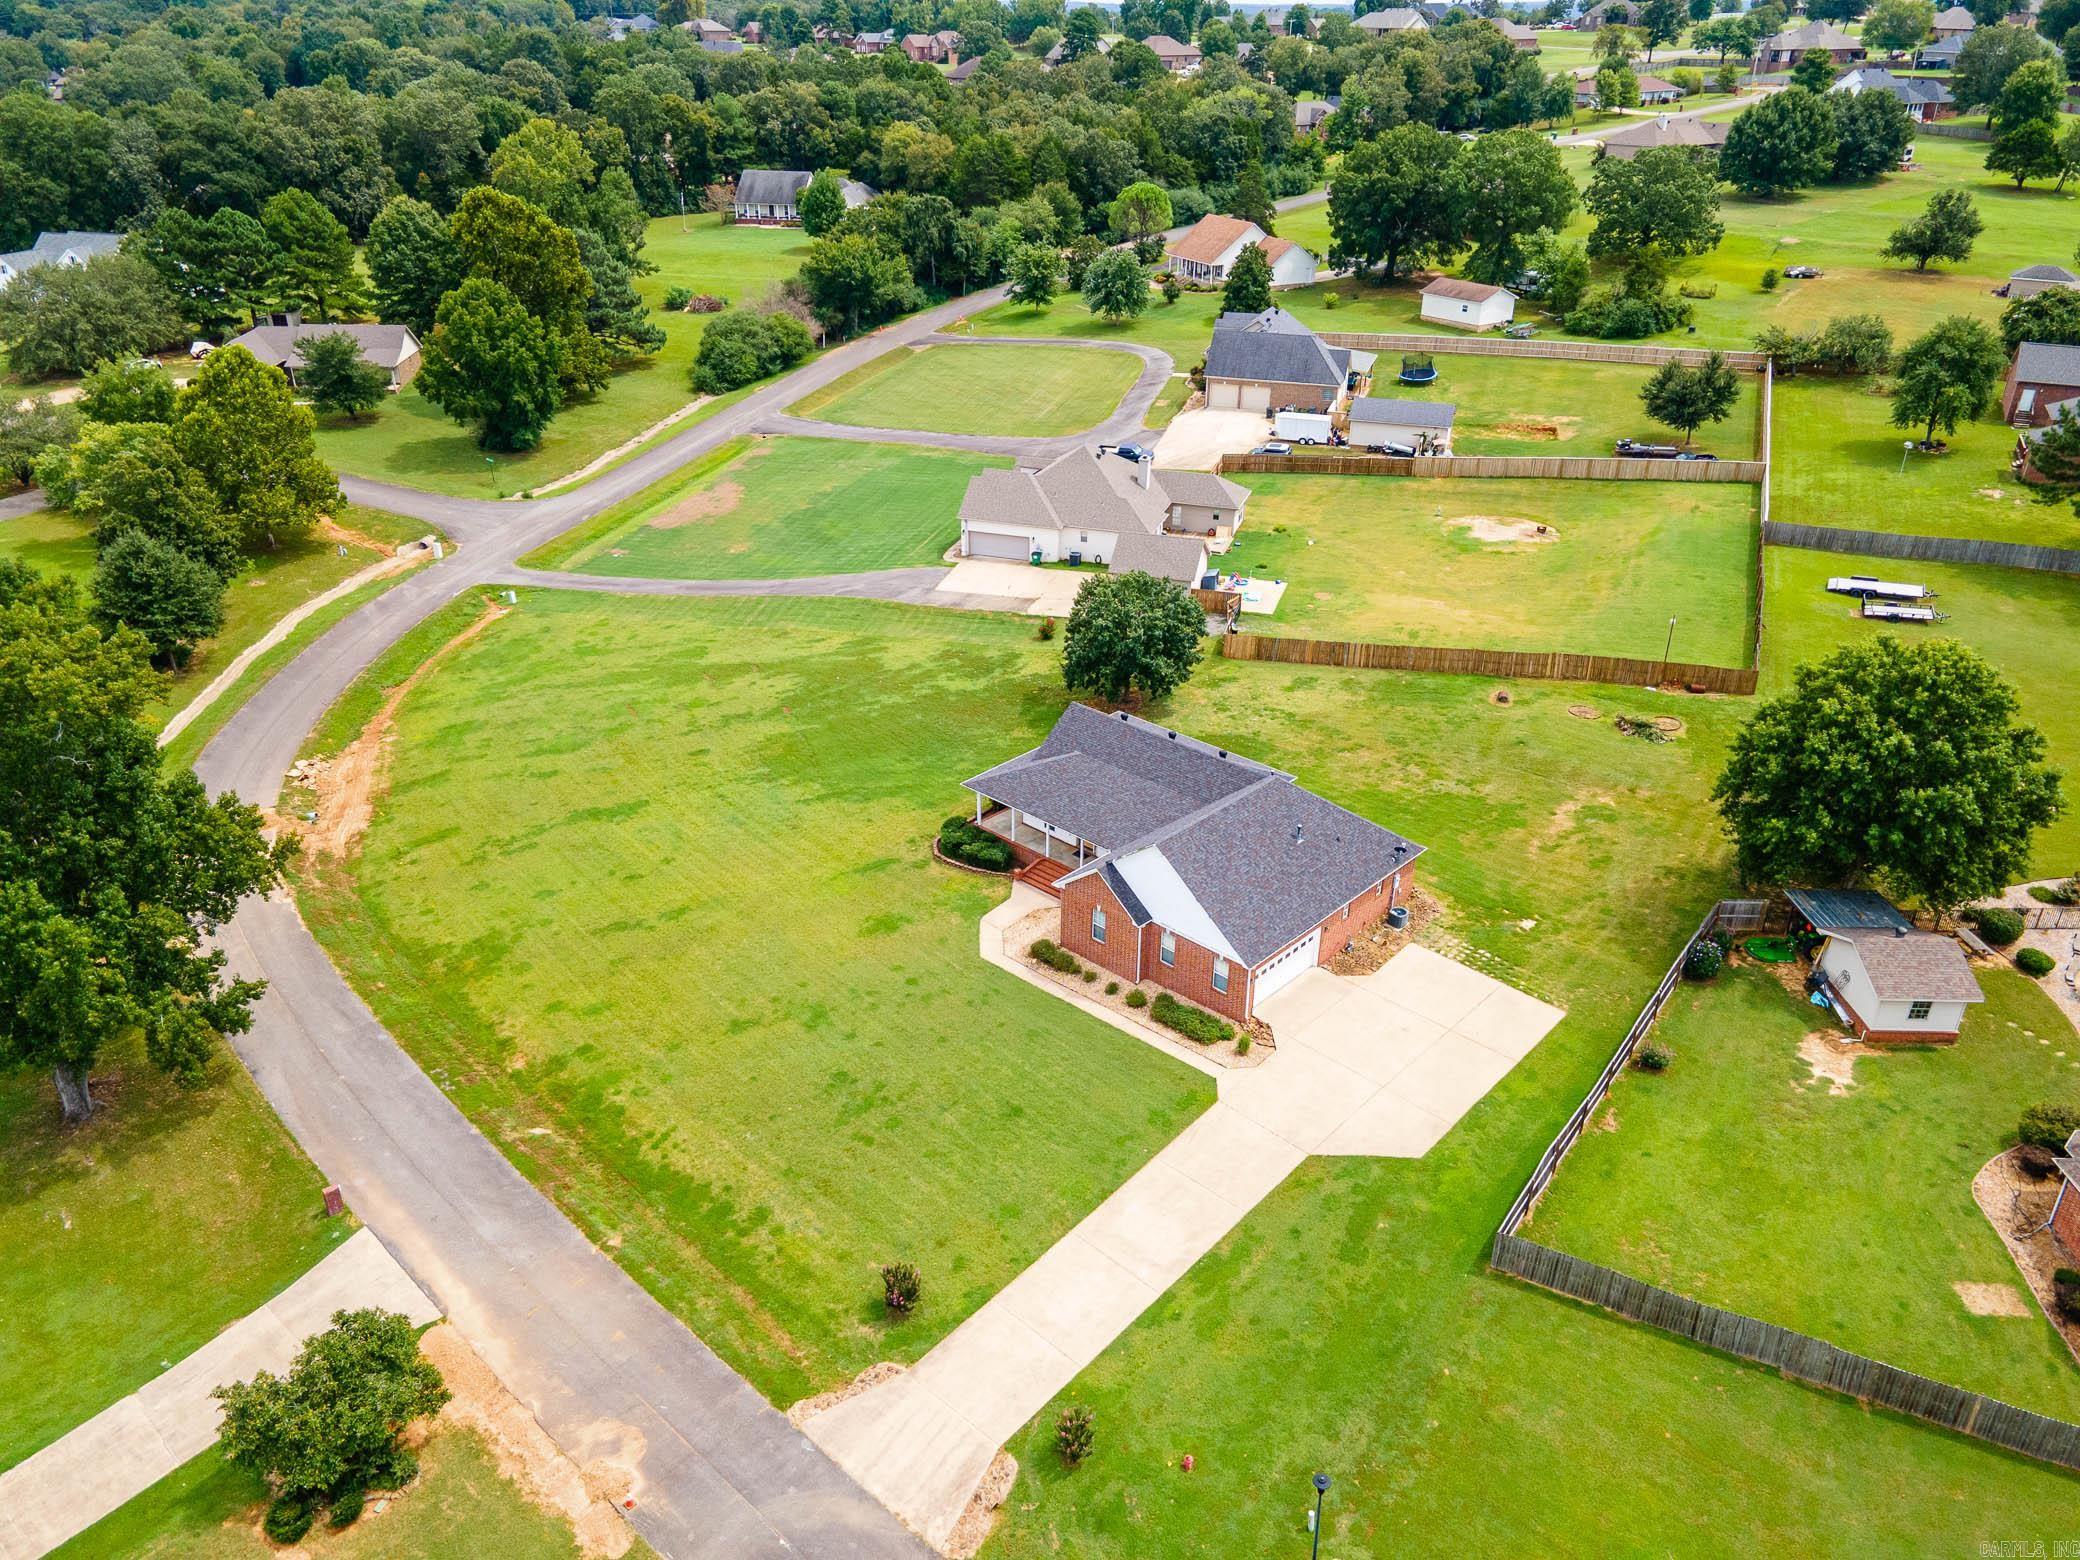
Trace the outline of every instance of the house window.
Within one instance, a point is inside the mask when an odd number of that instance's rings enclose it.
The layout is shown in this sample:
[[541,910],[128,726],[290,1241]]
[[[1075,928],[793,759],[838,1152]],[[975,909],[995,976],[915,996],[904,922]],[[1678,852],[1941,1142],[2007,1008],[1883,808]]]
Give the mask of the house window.
[[1216,956],[1213,962],[1212,973],[1212,985],[1215,992],[1226,993],[1229,988],[1229,965],[1227,959]]
[[1159,958],[1165,966],[1175,966],[1176,947],[1173,933],[1167,928],[1162,931],[1159,946]]
[[1092,941],[1097,944],[1104,944],[1106,940],[1106,915],[1102,906],[1094,906],[1091,914],[1090,933]]
[[1930,1016],[1933,1004],[1929,1001],[1914,1001],[1909,1004],[1908,1019],[1913,1020],[1924,1020]]

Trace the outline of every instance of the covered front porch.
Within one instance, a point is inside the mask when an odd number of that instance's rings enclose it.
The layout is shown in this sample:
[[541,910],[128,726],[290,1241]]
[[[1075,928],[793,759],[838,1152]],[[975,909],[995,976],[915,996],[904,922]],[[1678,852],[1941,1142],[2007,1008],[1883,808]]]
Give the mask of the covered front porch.
[[978,794],[975,815],[976,825],[1011,844],[1019,864],[1015,875],[1059,898],[1058,881],[1084,862],[1099,854],[1099,848],[1068,831],[1049,825],[1034,815],[996,804]]

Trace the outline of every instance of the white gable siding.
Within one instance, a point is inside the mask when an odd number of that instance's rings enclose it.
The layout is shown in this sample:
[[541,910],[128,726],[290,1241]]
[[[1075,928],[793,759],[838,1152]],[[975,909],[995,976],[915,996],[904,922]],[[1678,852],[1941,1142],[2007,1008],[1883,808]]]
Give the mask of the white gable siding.
[[1148,848],[1128,854],[1114,865],[1156,922],[1239,965],[1245,963],[1158,848]]
[[1924,1032],[1941,1035],[1955,1035],[1962,1026],[1967,1004],[1954,1001],[1929,1003],[1930,1011],[1921,1018],[1910,1017],[1912,1002],[1905,1000],[1880,1000],[1854,944],[1845,938],[1832,937],[1824,944],[1819,963],[1867,1027],[1878,1032]]

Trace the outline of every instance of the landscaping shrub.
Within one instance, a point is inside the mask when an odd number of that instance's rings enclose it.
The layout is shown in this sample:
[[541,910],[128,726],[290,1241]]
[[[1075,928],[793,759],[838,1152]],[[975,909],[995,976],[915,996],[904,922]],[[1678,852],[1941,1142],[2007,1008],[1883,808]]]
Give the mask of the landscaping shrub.
[[1965,919],[1974,926],[1986,942],[1997,947],[2005,947],[2017,941],[2024,931],[2023,919],[2019,912],[2000,906],[1984,906],[1965,911]]
[[1105,994],[1109,996],[1117,995],[1120,989],[1120,984],[1117,980],[1107,981],[1105,989]]
[[1128,993],[1125,999],[1126,1004],[1129,1008],[1138,1009],[1146,1007],[1148,1003],[1147,993],[1138,987]]
[[1340,303],[1340,296],[1334,290],[1323,293],[1322,304],[1325,310],[1334,310]]
[[2055,1172],[2057,1153],[2052,1149],[2037,1143],[2023,1143],[2016,1151],[2016,1163],[2019,1169],[2031,1179],[2040,1181],[2047,1179]]
[[2069,1268],[2058,1268],[2054,1274],[2054,1295],[2057,1309],[2064,1318],[2070,1321],[2080,1322],[2080,1270]]
[[1684,959],[1683,970],[1685,977],[1694,981],[1704,981],[1712,979],[1720,972],[1725,960],[1724,951],[1714,942],[1707,938],[1700,938],[1691,948]]
[[1680,67],[1670,71],[1667,79],[1673,85],[1677,86],[1685,97],[1695,96],[1702,92],[1704,85],[1704,77],[1701,70],[1689,67]]
[[355,1489],[337,1495],[331,1500],[328,1513],[328,1525],[334,1529],[342,1529],[351,1525],[362,1515],[365,1502],[365,1492]]
[[1198,1043],[1209,1044],[1228,1041],[1234,1037],[1234,1027],[1210,1012],[1179,1001],[1166,992],[1159,992],[1154,1001],[1152,1017]]
[[1058,1418],[1055,1437],[1056,1447],[1065,1464],[1071,1467],[1079,1465],[1090,1452],[1094,1437],[1094,1412],[1085,1405],[1071,1405],[1064,1408]]
[[795,366],[809,355],[815,344],[806,326],[788,314],[763,316],[746,309],[734,309],[717,316],[704,332],[689,379],[692,390],[707,394],[722,394]]
[[887,1309],[898,1315],[906,1315],[915,1308],[921,1298],[921,1277],[917,1268],[906,1261],[883,1266],[881,1273],[884,1289],[884,1302]]
[[1085,967],[1082,971],[1082,979],[1087,983],[1094,983],[1098,978],[1098,972],[1095,968]]
[[1765,268],[1760,279],[1760,286],[1762,291],[1769,292],[1776,290],[1781,280],[1779,271],[1775,267]]
[[2042,903],[2058,906],[2068,906],[2080,901],[2080,876],[2049,885],[2031,885],[2027,891],[2031,897]]
[[665,295],[663,306],[669,312],[684,312],[691,303],[694,296],[692,288],[681,285],[669,288]]
[[1643,1072],[1658,1073],[1666,1070],[1673,1060],[1673,1053],[1666,1047],[1657,1042],[1650,1041],[1637,1048],[1634,1057],[1634,1066]]
[[939,830],[938,843],[941,853],[953,860],[990,871],[1009,871],[1013,863],[1012,851],[1008,843],[964,817],[956,815],[946,819]]
[[1043,642],[1051,641],[1055,637],[1057,625],[1054,616],[1044,616],[1035,630],[1037,639]]
[[1177,276],[1166,271],[1159,279],[1159,288],[1165,303],[1173,305],[1180,299],[1183,290],[1181,282]]
[[262,1525],[263,1532],[269,1540],[282,1545],[294,1544],[304,1537],[315,1521],[316,1510],[309,1498],[285,1495],[275,1499],[266,1510]]
[[1686,282],[1679,285],[1678,291],[1682,297],[1694,300],[1707,300],[1716,297],[1717,283]]
[[2025,1145],[2033,1144],[2061,1153],[2066,1142],[2074,1130],[2080,1130],[2080,1104],[2046,1102],[2031,1106],[2023,1112],[2018,1125],[2018,1139]]
[[1252,1043],[1252,1037],[1246,1032],[1239,1035],[1235,1042],[1235,1050],[1237,1055],[1244,1055],[1248,1053]]
[[2021,972],[2034,978],[2040,978],[2050,974],[2055,967],[2055,960],[2043,951],[2032,948],[2025,948],[2014,954],[2014,963]]
[[1082,967],[1072,954],[1061,948],[1050,939],[1042,938],[1031,945],[1029,952],[1036,961],[1048,967],[1067,974],[1078,974]]

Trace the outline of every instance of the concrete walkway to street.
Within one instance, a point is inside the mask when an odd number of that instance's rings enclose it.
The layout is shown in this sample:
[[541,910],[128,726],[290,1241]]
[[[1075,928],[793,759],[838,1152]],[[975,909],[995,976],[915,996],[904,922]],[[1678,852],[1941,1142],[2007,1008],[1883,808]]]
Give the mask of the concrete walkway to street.
[[[1347,979],[1317,966],[1261,1005],[1277,1037],[1276,1053],[1256,1067],[1217,1071],[1218,1101],[1097,1208],[912,1368],[811,1418],[803,1428],[812,1441],[935,1547],[944,1547],[1001,1447],[1311,1154],[1420,1157],[1564,1017],[1562,1011],[1420,946],[1410,945],[1371,975]],[[985,957],[1003,966],[1002,933],[1043,902],[1037,890],[1022,884],[981,923]]]
[[335,1311],[374,1308],[405,1314],[416,1326],[437,1320],[441,1313],[371,1232],[364,1228],[348,1238],[279,1295],[235,1323],[172,1368],[0,1476],[0,1560],[32,1560],[65,1542],[210,1447],[217,1439],[221,1407],[210,1394],[216,1386],[249,1379],[262,1370],[284,1372],[304,1340],[326,1328]]

